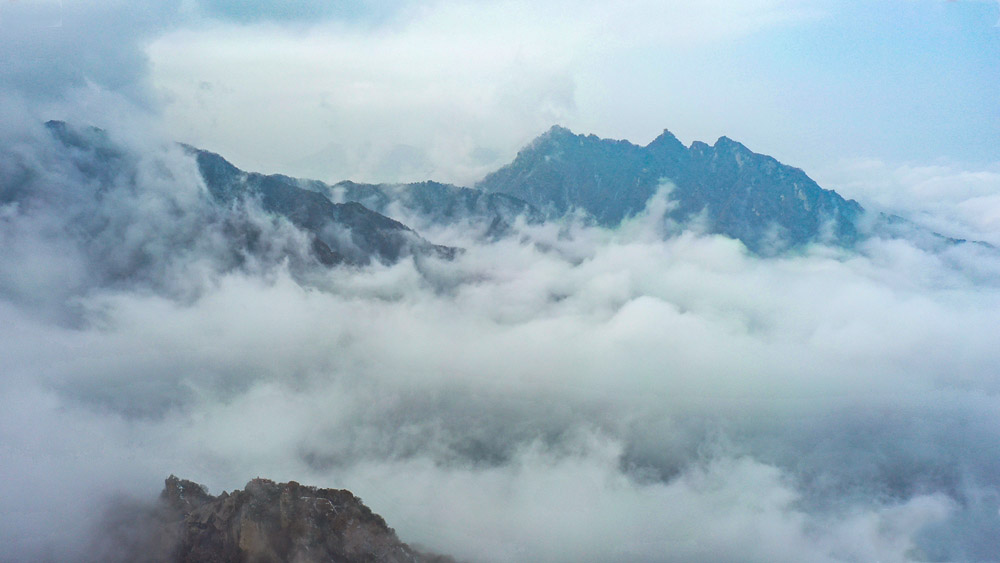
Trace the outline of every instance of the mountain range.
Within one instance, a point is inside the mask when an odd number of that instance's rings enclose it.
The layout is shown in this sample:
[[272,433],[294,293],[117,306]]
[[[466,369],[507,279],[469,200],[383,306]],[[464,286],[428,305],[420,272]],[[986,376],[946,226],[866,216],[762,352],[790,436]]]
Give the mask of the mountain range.
[[265,211],[287,218],[291,223],[311,234],[311,244],[315,257],[325,265],[334,265],[345,262],[351,264],[366,264],[374,260],[387,263],[395,262],[404,256],[419,254],[451,258],[456,249],[431,244],[408,227],[353,200],[336,204],[320,191],[318,183],[305,183],[315,189],[306,189],[300,186],[301,181],[282,175],[267,175],[243,172],[215,153],[187,147],[195,156],[202,176],[213,198],[222,205],[232,205],[248,198],[257,200]]
[[[860,205],[818,185],[801,170],[752,151],[740,143],[723,136],[711,146],[697,141],[686,147],[667,130],[646,146],[574,133],[556,125],[522,149],[511,163],[488,175],[471,188],[430,181],[405,184],[369,184],[345,181],[330,185],[321,181],[243,171],[215,153],[182,144],[184,151],[194,158],[216,214],[220,216],[235,253],[240,257],[264,254],[268,246],[259,226],[239,213],[251,207],[275,219],[289,222],[307,235],[310,259],[326,266],[392,263],[409,256],[449,259],[462,249],[433,244],[404,222],[423,230],[439,226],[462,226],[486,240],[505,236],[519,220],[529,225],[579,215],[609,229],[644,210],[654,195],[661,193],[670,201],[664,219],[665,237],[688,228],[740,240],[750,252],[769,256],[817,242],[849,248],[872,233],[888,236],[905,236],[905,220],[892,216],[867,214]],[[45,126],[64,147],[89,155],[74,161],[79,172],[96,183],[110,183],[129,162],[125,150],[113,144],[104,130],[77,127],[51,120]],[[24,186],[7,180],[0,197],[9,201],[25,191]],[[935,235],[934,240],[962,242]]]
[[575,134],[557,125],[524,148],[510,164],[486,176],[477,186],[485,191],[514,195],[542,209],[549,217],[557,217],[577,208],[594,217],[600,225],[613,226],[642,210],[657,191],[666,188],[674,205],[668,216],[684,226],[699,218],[708,232],[722,234],[740,240],[752,251],[764,252],[818,241],[848,246],[859,240],[858,220],[863,211],[857,202],[845,199],[834,191],[822,189],[800,169],[787,166],[768,156],[754,153],[740,143],[723,136],[712,146],[697,141],[687,148],[667,130],[643,148],[628,142]]

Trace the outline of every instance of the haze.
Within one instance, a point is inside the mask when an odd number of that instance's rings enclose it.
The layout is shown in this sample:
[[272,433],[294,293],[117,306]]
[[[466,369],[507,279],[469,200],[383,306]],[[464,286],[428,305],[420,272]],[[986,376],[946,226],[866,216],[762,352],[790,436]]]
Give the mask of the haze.
[[[997,561],[1000,548],[1000,227],[1000,4],[994,1],[754,2],[375,2],[367,4],[198,1],[148,3],[36,0],[0,4],[0,196],[0,336],[0,560],[90,561],[107,512],[124,498],[153,499],[169,473],[229,491],[256,476],[352,490],[409,542],[469,561]],[[808,173],[822,186],[946,236],[985,242],[929,250],[904,238],[867,240],[852,250],[815,244],[798,252],[761,258],[734,240],[692,228],[664,237],[669,184],[638,214],[614,229],[571,217],[557,223],[517,222],[510,237],[486,240],[457,225],[434,225],[399,210],[392,216],[434,243],[466,249],[455,258],[297,272],[286,259],[224,268],[226,249],[194,161],[174,140],[217,152],[244,169],[332,181],[445,181],[469,186],[512,159],[522,146],[557,122],[578,132],[646,144],[667,127],[685,143],[727,135]],[[65,164],[75,153],[55,142],[42,123],[50,119],[103,127],[130,162],[130,172],[99,185]],[[294,255],[307,245],[300,230],[253,215],[266,240]],[[16,185],[39,190],[32,206],[11,203]],[[94,214],[109,227],[93,238],[78,218]],[[138,253],[150,259],[138,275],[121,275]]]

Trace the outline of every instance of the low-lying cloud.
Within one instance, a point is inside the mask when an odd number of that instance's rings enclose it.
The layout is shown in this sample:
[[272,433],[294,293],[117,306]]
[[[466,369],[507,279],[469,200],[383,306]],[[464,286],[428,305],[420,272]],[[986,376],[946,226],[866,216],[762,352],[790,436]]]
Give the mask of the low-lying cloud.
[[988,242],[996,246],[1000,244],[1000,170],[997,163],[972,167],[952,162],[943,162],[930,165],[918,165],[911,163],[893,164],[877,159],[845,159],[820,171],[817,176],[822,185],[834,188],[847,197],[855,198],[869,209],[877,209],[899,214],[948,236]]
[[[129,145],[120,173],[98,187],[79,174],[79,154],[28,132],[5,144],[4,170],[45,171],[22,185],[5,179],[0,219],[3,255],[0,289],[0,451],[5,477],[0,487],[0,539],[14,560],[85,560],[104,508],[120,495],[151,499],[170,472],[205,483],[215,492],[240,487],[254,476],[352,489],[408,541],[473,561],[653,560],[882,561],[990,559],[1000,546],[1000,460],[998,404],[1000,261],[994,251],[966,244],[932,254],[900,240],[871,239],[855,252],[818,246],[792,256],[753,258],[734,240],[688,232],[664,241],[660,232],[665,199],[614,231],[573,223],[516,226],[512,237],[485,243],[454,227],[422,231],[429,240],[467,249],[452,261],[430,259],[362,268],[298,270],[276,260],[254,267],[231,264],[190,157],[166,144]],[[249,214],[291,251],[304,241],[292,228]],[[136,274],[107,276],[125,249],[148,254]]]

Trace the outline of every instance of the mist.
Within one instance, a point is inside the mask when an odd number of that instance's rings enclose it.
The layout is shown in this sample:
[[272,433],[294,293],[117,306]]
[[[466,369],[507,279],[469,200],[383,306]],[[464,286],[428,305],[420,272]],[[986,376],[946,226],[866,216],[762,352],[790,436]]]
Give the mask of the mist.
[[[124,498],[151,499],[171,472],[206,484],[214,493],[239,487],[255,475],[351,489],[388,520],[403,540],[467,560],[748,560],[789,561],[990,559],[1000,547],[1000,453],[997,415],[1000,260],[992,248],[965,244],[930,253],[900,239],[870,239],[855,251],[818,245],[771,259],[752,255],[737,241],[689,230],[663,240],[669,185],[638,215],[612,230],[571,219],[539,225],[518,222],[512,236],[486,242],[463,227],[423,227],[429,240],[466,249],[452,260],[427,259],[332,269],[295,267],[288,259],[240,260],[225,246],[192,157],[168,142],[114,140],[123,149],[99,185],[80,174],[90,154],[56,143],[39,125],[7,134],[5,160],[0,358],[4,359],[0,417],[4,466],[0,535],[12,560],[88,560],[105,514]],[[286,255],[307,244],[294,227],[245,209],[244,220],[257,220]]]
[[[241,487],[254,476],[352,490],[407,542],[468,561],[996,561],[1000,547],[1000,252],[986,244],[918,245],[923,228],[958,238],[1000,245],[1000,182],[995,162],[919,161],[934,150],[995,160],[995,65],[978,68],[996,42],[967,43],[969,19],[910,66],[876,48],[861,71],[817,57],[812,41],[832,11],[803,2],[711,3],[698,7],[637,2],[613,14],[597,3],[566,19],[564,3],[491,7],[442,1],[422,11],[407,2],[380,2],[358,11],[312,2],[245,10],[231,2],[164,2],[141,9],[122,3],[6,2],[0,10],[0,43],[11,62],[0,66],[0,549],[4,561],[89,561],[113,559],[114,523],[155,498],[170,473],[205,484],[214,493]],[[185,141],[222,153],[248,170],[310,172],[323,179],[476,181],[554,121],[643,142],[677,119],[686,139],[732,133],[765,151],[822,161],[817,180],[872,209],[911,219],[912,238],[869,237],[852,249],[815,244],[766,258],[750,253],[740,242],[663,220],[672,203],[668,183],[643,211],[612,230],[574,216],[541,224],[518,220],[503,238],[487,239],[479,225],[436,224],[395,207],[386,212],[433,243],[464,249],[452,258],[410,257],[393,264],[324,268],[310,259],[309,234],[251,202],[225,207],[214,204]],[[827,89],[847,75],[877,77],[878,85],[917,82],[938,56],[971,61],[910,91],[846,97],[833,109]],[[969,83],[968,93],[940,99],[930,120],[913,120],[914,100],[956,83]],[[774,32],[805,57],[752,67]],[[63,118],[89,138],[85,147],[61,143],[43,123]],[[947,3],[948,8],[995,18],[994,3]],[[233,231],[256,233],[259,245],[233,244]],[[343,71],[306,84],[315,66]],[[900,136],[885,158],[870,151]],[[912,139],[891,126],[902,115]],[[394,56],[418,43],[413,60]],[[837,41],[865,46],[854,32]],[[917,161],[892,160],[909,150]]]

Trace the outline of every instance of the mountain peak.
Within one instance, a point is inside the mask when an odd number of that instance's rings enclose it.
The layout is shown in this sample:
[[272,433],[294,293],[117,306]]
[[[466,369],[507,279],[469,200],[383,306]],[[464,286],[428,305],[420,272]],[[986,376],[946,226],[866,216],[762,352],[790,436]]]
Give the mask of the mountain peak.
[[661,150],[667,150],[673,152],[685,151],[687,149],[680,140],[667,129],[665,128],[662,133],[649,143],[646,147],[648,149],[660,151]]
[[668,129],[643,148],[624,141],[574,134],[558,125],[538,139],[509,165],[487,176],[478,186],[488,191],[504,193],[522,199],[554,217],[577,208],[588,212],[602,225],[615,226],[627,217],[640,212],[666,179],[674,185],[671,197],[675,203],[669,218],[680,223],[701,216],[709,231],[740,239],[751,251],[767,253],[785,246],[791,247],[821,240],[850,245],[859,237],[855,221],[861,212],[860,206],[818,186],[800,170],[787,166],[768,156],[755,153],[742,144],[723,135],[712,146],[696,141],[687,149]]
[[536,148],[543,146],[547,146],[551,144],[558,144],[578,136],[569,129],[559,125],[554,125],[546,131],[534,139],[527,147]]
[[117,521],[114,514],[109,515],[101,545],[107,550],[98,560],[142,561],[339,561],[356,562],[379,561],[395,563],[439,563],[454,562],[450,557],[420,552],[400,540],[392,528],[350,491],[306,486],[293,481],[278,483],[268,479],[254,478],[243,489],[212,496],[202,485],[172,476],[167,479],[159,502],[151,508],[140,510],[121,509],[130,519]]
[[724,150],[734,152],[744,152],[748,153],[752,152],[745,145],[726,136],[720,136],[714,145],[714,148],[718,150]]
[[54,138],[68,147],[86,150],[91,150],[101,153],[117,154],[119,152],[113,145],[106,131],[100,128],[92,126],[80,127],[74,127],[64,121],[58,120],[49,120],[43,124]]
[[554,137],[558,137],[575,136],[575,134],[569,129],[560,125],[555,124],[546,131],[542,136]]

